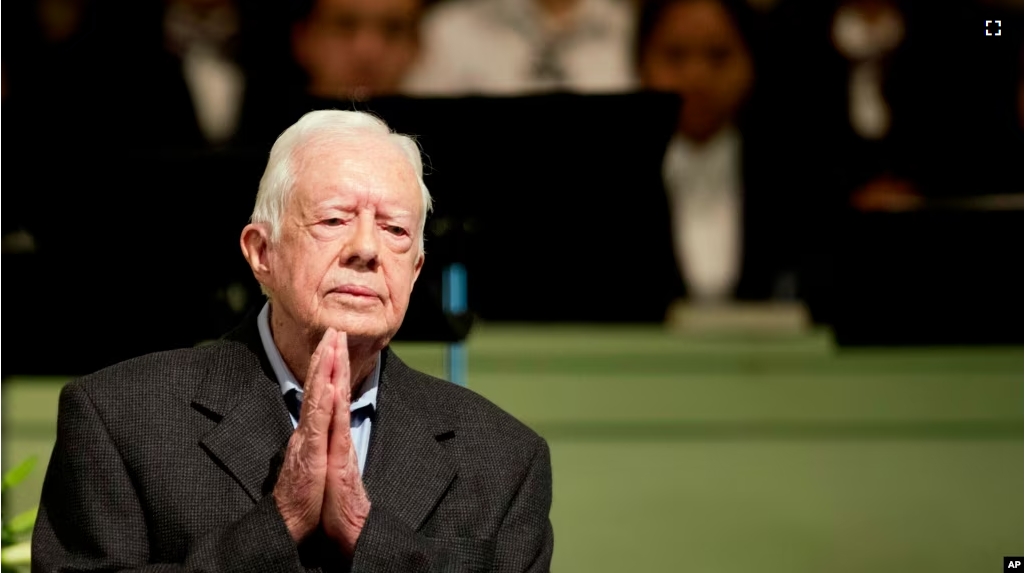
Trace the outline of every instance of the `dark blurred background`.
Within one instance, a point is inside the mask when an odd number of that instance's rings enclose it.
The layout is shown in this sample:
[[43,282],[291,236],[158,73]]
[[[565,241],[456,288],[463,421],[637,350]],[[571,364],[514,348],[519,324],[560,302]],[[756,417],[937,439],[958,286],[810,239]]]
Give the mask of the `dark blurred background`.
[[[797,1],[458,0],[336,0],[242,3],[231,0],[39,0],[13,3],[4,27],[3,93],[9,189],[3,219],[4,261],[17,280],[7,283],[5,324],[27,335],[8,339],[6,372],[87,371],[139,353],[216,338],[261,298],[236,245],[274,137],[308,110],[327,107],[369,110],[419,139],[429,162],[426,180],[438,207],[428,226],[429,266],[401,338],[443,340],[466,335],[441,314],[441,269],[454,261],[468,267],[470,313],[483,321],[662,322],[674,300],[703,309],[744,301],[780,301],[804,305],[813,324],[831,326],[842,344],[1019,342],[1022,335],[1002,311],[1017,295],[1016,240],[1022,201],[1021,2]],[[65,365],[39,359],[34,343],[57,325],[92,330]]]
[[[749,353],[822,333],[840,350],[904,348],[896,363],[871,358],[854,369],[868,376],[905,368],[923,375],[948,368],[913,354],[920,346],[970,352],[958,377],[986,371],[988,348],[1023,343],[1016,316],[1023,195],[1022,1],[1004,0],[275,0],[19,0],[7,4],[3,24],[2,98],[8,190],[3,220],[4,376],[77,376],[146,352],[189,346],[219,337],[263,300],[238,246],[271,145],[279,133],[309,110],[327,108],[369,110],[420,141],[436,209],[427,221],[427,261],[399,339],[402,343],[471,341],[471,364],[507,373],[533,363],[541,374],[564,367],[533,340],[566,324],[585,325],[551,347],[572,350],[607,331],[624,340],[641,331],[749,341],[752,332],[768,347],[742,347],[729,373],[776,372]],[[648,345],[621,363],[627,371],[702,371],[703,350],[642,337],[669,356],[653,359]],[[467,269],[468,314],[443,312],[444,270],[456,262]],[[512,409],[527,396],[482,375],[469,380]],[[785,372],[821,372],[814,361],[785,363]],[[993,403],[1021,404],[1020,383],[1007,395],[992,394]],[[562,421],[545,426],[548,436],[576,435]],[[1014,433],[999,424],[978,431],[1001,440]],[[573,413],[581,396],[567,394],[555,402]],[[843,376],[850,363],[831,362],[821,370]],[[975,404],[956,392],[935,404]],[[663,438],[690,429],[636,430]],[[50,435],[53,412],[46,410],[39,435]],[[610,368],[599,354],[579,362]],[[560,563],[586,563],[564,552]]]
[[458,338],[440,314],[441,268],[454,261],[468,266],[470,313],[483,320],[660,322],[675,299],[704,308],[739,301],[795,301],[805,304],[813,323],[832,326],[841,344],[1019,342],[1021,334],[1001,311],[1017,295],[1016,236],[1021,208],[1021,2],[795,1],[464,0],[444,2],[340,0],[246,3],[228,0],[40,0],[13,4],[5,23],[2,96],[7,113],[8,207],[3,216],[4,261],[17,278],[6,285],[6,323],[22,332],[4,369],[24,373],[41,363],[31,343],[59,324],[106,326],[63,371],[89,370],[141,352],[195,343],[221,334],[261,297],[236,247],[275,135],[308,110],[326,107],[369,110],[419,139],[429,162],[426,180],[439,205],[428,227],[429,263],[403,339]]

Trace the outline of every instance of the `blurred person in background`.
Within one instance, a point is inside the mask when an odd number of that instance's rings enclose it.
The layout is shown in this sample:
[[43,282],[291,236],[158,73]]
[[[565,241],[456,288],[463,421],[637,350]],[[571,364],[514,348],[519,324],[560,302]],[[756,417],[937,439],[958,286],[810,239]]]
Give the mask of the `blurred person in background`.
[[[799,166],[804,178],[815,184],[806,188],[799,204],[807,213],[807,273],[802,275],[802,286],[816,322],[832,323],[838,311],[831,294],[843,290],[844,257],[861,256],[867,261],[886,259],[887,254],[870,252],[859,234],[867,232],[862,214],[897,213],[970,204],[979,196],[1022,193],[1020,162],[1022,142],[1016,95],[1021,75],[1021,27],[1006,22],[1022,22],[1021,0],[997,0],[938,3],[921,0],[802,0],[781,3],[776,49],[779,62],[774,110],[788,121],[789,138],[814,143],[805,147]],[[1001,36],[986,35],[986,21],[1004,20]],[[915,218],[873,220],[914,224]]]
[[787,170],[789,149],[780,132],[759,116],[752,102],[758,75],[755,56],[755,33],[750,13],[744,4],[719,0],[655,0],[645,4],[640,15],[636,45],[636,60],[641,83],[647,89],[677,93],[683,98],[676,133],[666,152],[663,172],[673,223],[674,247],[687,298],[696,303],[715,304],[735,299],[790,298],[795,292],[792,208],[790,204],[799,176]]
[[[96,157],[102,147],[105,153],[147,152],[159,149],[194,147],[202,144],[202,138],[193,114],[184,82],[167,81],[170,60],[152,56],[162,52],[159,17],[163,3],[142,11],[127,3],[84,0],[37,0],[13,4],[8,14],[8,54],[5,60],[5,101],[8,113],[4,133],[20,143],[4,147],[4,161],[33,173],[33,192],[9,193],[3,226],[5,252],[35,250],[8,247],[12,245],[34,245],[41,250],[73,241],[67,222],[53,217],[52,206],[57,203],[83,217],[84,212],[75,208],[84,203],[82,189],[96,185],[83,174],[100,162]],[[11,234],[32,236],[32,241],[10,241]],[[146,114],[147,121],[138,121],[143,109],[160,111]]]
[[[95,40],[99,59],[93,64],[100,77],[92,85],[99,89],[100,107],[110,111],[98,127],[120,134],[137,149],[188,151],[223,145],[233,136],[245,87],[245,75],[238,59],[241,36],[240,6],[233,0],[165,0],[161,2],[118,1],[96,4],[99,10]],[[154,107],[162,111],[152,122],[140,122],[133,119]]]
[[[1021,75],[1020,54],[1021,27],[1005,23],[1022,21],[1021,1],[996,0],[943,3],[906,0],[840,0],[829,3],[815,2],[785,3],[787,23],[781,27],[779,43],[783,61],[781,84],[791,87],[780,112],[794,118],[794,132],[804,139],[821,142],[810,157],[810,163],[823,166],[816,176],[825,183],[816,199],[830,212],[908,211],[924,207],[930,198],[985,194],[1020,187],[1020,180],[1001,175],[996,183],[989,177],[984,185],[979,175],[1000,173],[1021,142],[1014,142],[1017,79]],[[1001,37],[985,35],[985,20],[1004,20]]]
[[[26,29],[18,31],[17,41],[26,55],[19,55],[11,79],[11,95],[52,119],[55,131],[47,135],[46,149],[64,145],[77,149],[99,131],[131,143],[133,150],[194,150],[227,143],[234,133],[246,84],[240,56],[243,23],[241,9],[234,0],[167,0],[160,2],[65,0],[38,0],[16,17]],[[142,123],[134,118],[153,108],[161,110]]]
[[167,0],[163,21],[164,39],[167,52],[180,62],[182,77],[188,90],[196,122],[206,142],[216,145],[229,141],[236,131],[245,87],[245,74],[237,59],[237,52],[240,28],[239,10],[234,0]]
[[906,45],[907,25],[904,8],[890,0],[850,0],[841,3],[834,12],[831,24],[831,38],[833,49],[843,58],[845,71],[847,120],[851,149],[862,159],[851,165],[856,169],[866,163],[874,172],[854,176],[861,180],[868,178],[867,182],[858,181],[851,197],[852,206],[861,210],[903,210],[917,207],[921,202],[920,192],[914,182],[905,175],[895,174],[886,159],[900,152],[888,137],[893,132],[895,95],[892,89],[894,85],[886,75],[892,68],[900,48]]
[[423,7],[421,0],[302,0],[278,16],[284,21],[288,64],[268,74],[260,90],[247,100],[236,145],[261,150],[268,149],[280,132],[310,107],[313,99],[337,101],[340,105],[398,94],[420,52],[420,30]]
[[424,95],[513,95],[555,91],[590,93],[630,91],[636,84],[629,57],[634,6],[624,0],[456,0],[439,4],[428,13],[424,23],[424,53],[406,87],[408,93]]
[[305,15],[292,29],[293,53],[296,61],[306,73],[308,80],[306,87],[308,93],[321,98],[366,100],[371,97],[396,94],[418,56],[420,45],[421,0],[319,0],[311,2]]
[[852,205],[888,205],[894,208],[911,207],[918,201],[918,194],[900,163],[900,141],[908,126],[907,101],[910,76],[900,77],[899,70],[906,68],[910,32],[905,5],[889,0],[841,0],[829,2],[805,1],[781,2],[772,43],[777,64],[772,107],[778,115],[788,118],[788,134],[795,140],[819,142],[817,146],[807,148],[808,175],[821,183],[806,204],[828,230],[829,220]]
[[[40,249],[50,252],[76,243],[75,230],[52,216],[51,207],[56,202],[86,218],[97,215],[119,186],[97,182],[97,170],[113,152],[133,167],[153,165],[144,177],[161,178],[160,169],[174,169],[168,162],[228,144],[233,137],[246,84],[241,55],[243,23],[241,7],[233,0],[167,0],[159,2],[140,2],[133,0],[37,0],[14,11],[17,49],[8,77],[9,117],[7,133],[22,143],[4,150],[5,159],[37,174],[36,186],[45,192],[20,194],[11,217],[5,216],[4,234],[22,227],[34,237]],[[86,199],[82,187],[100,189],[97,201]],[[112,230],[103,234],[117,246],[125,239]],[[160,186],[151,183],[140,186],[152,196]],[[135,176],[119,171],[122,178]]]

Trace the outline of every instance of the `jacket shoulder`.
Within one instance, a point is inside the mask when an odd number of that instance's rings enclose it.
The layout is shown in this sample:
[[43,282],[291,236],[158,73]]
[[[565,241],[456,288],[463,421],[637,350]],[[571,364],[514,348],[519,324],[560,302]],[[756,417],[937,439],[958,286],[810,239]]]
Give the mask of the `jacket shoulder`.
[[[470,389],[411,368],[398,360],[405,375],[399,383],[403,385],[407,400],[429,418],[443,418],[465,436],[473,436],[474,440],[501,444],[502,449],[511,448],[533,452],[544,443],[543,438],[523,422],[485,397]],[[396,360],[396,356],[392,354],[389,359]]]
[[258,368],[257,358],[246,356],[245,347],[241,343],[230,341],[219,341],[202,346],[156,352],[126,360],[73,380],[63,389],[65,393],[75,391],[84,392],[99,411],[112,410],[129,416],[134,412],[141,413],[158,404],[180,403],[186,406],[214,370],[240,369],[246,366],[245,362],[255,362],[248,368]]

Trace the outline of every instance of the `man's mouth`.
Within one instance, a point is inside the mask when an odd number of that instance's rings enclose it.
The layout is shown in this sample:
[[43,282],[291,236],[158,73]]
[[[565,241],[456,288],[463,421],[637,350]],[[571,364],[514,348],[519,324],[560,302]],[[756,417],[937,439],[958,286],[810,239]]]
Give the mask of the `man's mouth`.
[[345,285],[343,286],[337,287],[331,291],[332,293],[345,294],[358,297],[378,298],[377,293],[373,290],[366,287],[355,285]]

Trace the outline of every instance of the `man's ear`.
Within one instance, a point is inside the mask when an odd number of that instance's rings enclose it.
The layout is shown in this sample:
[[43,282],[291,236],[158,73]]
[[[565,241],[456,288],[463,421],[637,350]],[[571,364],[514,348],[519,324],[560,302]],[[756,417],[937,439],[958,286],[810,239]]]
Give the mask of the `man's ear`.
[[269,259],[270,237],[266,225],[250,223],[243,229],[240,239],[240,245],[244,256],[252,269],[254,276],[261,285],[265,285],[270,271]]

